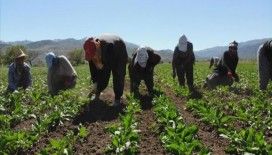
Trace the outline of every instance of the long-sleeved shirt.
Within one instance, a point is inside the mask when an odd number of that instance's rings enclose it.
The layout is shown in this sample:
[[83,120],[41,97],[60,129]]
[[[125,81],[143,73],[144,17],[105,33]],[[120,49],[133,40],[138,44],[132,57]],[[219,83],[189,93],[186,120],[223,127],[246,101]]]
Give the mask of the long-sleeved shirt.
[[59,56],[54,60],[53,65],[50,69],[49,67],[48,73],[47,80],[49,92],[52,94],[54,94],[58,93],[59,90],[61,90],[73,87],[75,84],[76,79],[77,75],[76,71],[74,69],[68,59],[64,56]]
[[18,65],[17,67],[15,63],[13,63],[9,66],[8,77],[8,89],[9,91],[13,91],[17,89],[19,87],[23,87],[25,89],[30,86],[31,86],[32,82],[31,74],[30,71],[30,67],[25,62],[20,70]]
[[221,61],[221,64],[226,67],[227,67],[228,70],[232,72],[232,74],[236,74],[236,70],[239,59],[237,53],[232,53],[228,51],[225,51],[223,55],[223,57]]
[[136,57],[136,53],[134,53],[132,57],[132,61],[129,65],[129,67],[128,67],[131,74],[131,76],[136,77],[142,79],[144,79],[144,77],[149,77],[151,76],[153,78],[154,67],[160,62],[161,58],[159,55],[154,52],[155,51],[151,49],[147,49],[148,57],[147,63],[145,68],[142,68],[138,63],[134,64],[135,59]]
[[190,65],[194,64],[195,60],[195,56],[193,50],[193,44],[190,42],[188,42],[187,45],[188,48],[186,52],[183,52],[179,51],[178,47],[176,45],[173,56],[172,63],[173,72],[176,72],[177,68],[182,67],[180,66]]
[[257,53],[257,57],[259,76],[259,86],[261,90],[265,90],[267,87],[269,81],[272,77],[272,48],[271,44],[272,40],[266,42],[260,46]]

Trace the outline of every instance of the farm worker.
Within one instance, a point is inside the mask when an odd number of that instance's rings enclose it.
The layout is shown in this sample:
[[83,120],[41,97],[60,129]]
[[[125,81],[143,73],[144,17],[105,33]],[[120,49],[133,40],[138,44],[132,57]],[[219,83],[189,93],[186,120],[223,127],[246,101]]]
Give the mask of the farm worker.
[[220,61],[220,65],[221,65],[227,68],[229,76],[230,74],[235,78],[233,79],[237,82],[239,82],[239,77],[237,73],[236,72],[237,65],[239,60],[237,51],[238,47],[238,43],[235,41],[234,41],[229,44],[229,50],[224,52],[222,59]]
[[49,91],[52,95],[56,95],[60,90],[65,90],[71,88],[73,88],[76,84],[77,74],[73,67],[69,61],[66,57],[62,55],[61,56],[57,56],[52,52],[48,52],[50,53],[47,53],[45,58],[48,69],[47,82]]
[[271,80],[272,78],[272,40],[268,40],[270,41],[267,41],[259,47],[257,54],[257,59],[259,71],[259,88],[262,90],[266,90],[269,80]]
[[204,85],[204,87],[209,87],[207,88],[213,89],[217,87],[215,86],[222,85],[228,85],[228,86],[232,85],[234,81],[238,82],[239,80],[239,78],[236,72],[236,68],[239,60],[237,52],[238,43],[235,41],[234,41],[229,44],[229,50],[224,52],[223,56],[219,62],[219,63],[215,69],[214,69],[212,74],[208,75],[208,76]]
[[128,67],[130,79],[130,91],[136,95],[139,95],[139,87],[141,80],[144,80],[149,93],[149,95],[153,95],[153,91],[154,83],[153,81],[154,67],[160,62],[161,58],[158,54],[154,53],[154,50],[148,47],[139,47],[136,51],[132,56],[132,60],[129,65]]
[[123,95],[124,83],[126,71],[126,65],[128,58],[125,42],[118,36],[113,35],[109,34],[105,34],[95,38],[88,38],[85,42],[83,46],[85,51],[85,58],[89,63],[89,65],[93,86],[92,90],[90,94],[94,93],[96,100],[99,99],[100,93],[107,87],[110,77],[112,71],[113,77],[113,86],[115,98],[113,105],[116,106],[120,105],[121,101],[121,96]]
[[220,58],[218,57],[212,57],[210,61],[210,65],[209,68],[213,67],[211,66],[217,67],[220,61]]
[[32,80],[31,76],[30,69],[29,65],[24,62],[26,58],[27,55],[21,49],[17,49],[19,50],[16,50],[13,56],[14,62],[9,66],[8,77],[8,86],[7,90],[12,92],[16,90],[17,90],[17,88],[21,87],[24,89],[28,88],[32,84]]
[[219,85],[227,86],[231,86],[232,85],[234,80],[233,79],[231,72],[229,72],[228,73],[227,68],[223,67],[219,68],[214,69],[212,74],[208,75],[204,84],[204,88],[214,89]]
[[190,92],[194,91],[194,88],[193,83],[194,85],[193,78],[193,66],[195,62],[195,56],[193,50],[193,44],[186,39],[188,38],[184,35],[182,35],[179,40],[178,44],[175,48],[172,61],[172,67],[173,71],[172,75],[174,79],[175,78],[177,74],[179,83],[180,86],[185,86],[185,75],[186,77],[187,83]]

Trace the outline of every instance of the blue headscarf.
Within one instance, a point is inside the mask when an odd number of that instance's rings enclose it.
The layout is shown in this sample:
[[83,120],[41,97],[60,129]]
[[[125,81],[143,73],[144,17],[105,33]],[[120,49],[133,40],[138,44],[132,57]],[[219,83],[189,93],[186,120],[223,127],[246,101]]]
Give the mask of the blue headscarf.
[[47,53],[45,58],[48,68],[51,68],[53,64],[53,60],[57,57],[56,56],[53,52],[48,52],[50,53]]

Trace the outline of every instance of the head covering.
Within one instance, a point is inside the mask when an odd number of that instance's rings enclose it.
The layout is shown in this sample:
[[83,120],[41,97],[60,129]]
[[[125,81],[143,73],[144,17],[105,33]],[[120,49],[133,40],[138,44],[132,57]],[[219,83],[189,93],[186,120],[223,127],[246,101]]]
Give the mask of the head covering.
[[16,50],[13,56],[15,56],[13,58],[15,59],[23,57],[26,57],[27,56],[23,51],[22,49],[17,49],[19,50]]
[[238,43],[235,41],[234,41],[230,43],[229,46],[230,47],[238,47]]
[[51,68],[53,64],[53,59],[57,57],[56,56],[53,52],[48,52],[50,53],[47,53],[45,58],[47,66],[49,67],[47,68]]
[[86,40],[83,46],[85,51],[85,60],[90,61],[92,57],[93,58],[95,56],[96,50],[96,46],[93,38],[90,38]]
[[179,40],[178,47],[179,50],[183,52],[186,52],[187,50],[187,37],[184,35],[182,35]]
[[134,63],[135,64],[138,62],[139,65],[144,68],[146,67],[147,61],[149,57],[148,58],[147,48],[145,47],[139,47],[136,51],[136,57]]

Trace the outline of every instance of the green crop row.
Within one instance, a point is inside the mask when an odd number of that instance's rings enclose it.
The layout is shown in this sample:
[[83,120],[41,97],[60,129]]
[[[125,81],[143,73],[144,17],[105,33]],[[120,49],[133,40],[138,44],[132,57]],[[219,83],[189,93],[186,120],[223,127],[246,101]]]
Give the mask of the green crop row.
[[75,131],[69,131],[65,136],[61,138],[51,139],[49,144],[43,149],[41,150],[39,154],[42,155],[61,155],[59,154],[70,155],[74,153],[73,148],[74,144],[78,141],[84,141],[84,140],[87,136],[89,133],[89,132],[86,127],[82,126],[84,125],[79,125],[76,132],[78,133],[75,133]]
[[108,147],[106,152],[108,153],[125,154],[136,154],[138,151],[139,136],[138,132],[140,132],[137,128],[137,122],[135,114],[141,111],[139,101],[132,96],[128,95],[127,98],[128,105],[127,106],[124,114],[120,116],[120,123],[112,125],[106,129],[111,135],[112,141],[111,139],[111,143]]
[[164,146],[169,153],[178,154],[191,154],[195,153],[200,154],[208,154],[209,150],[203,146],[203,145],[197,138],[197,133],[198,129],[197,126],[184,123],[182,116],[179,113],[174,104],[169,98],[164,95],[159,95],[161,96],[156,96],[154,100],[153,101],[154,106],[154,110],[157,120],[158,124],[159,124],[162,131],[161,132],[160,138]]
[[[214,127],[222,137],[228,138],[231,144],[226,151],[229,153],[236,153],[241,154],[241,153],[270,154],[271,152],[271,144],[266,142],[265,134],[271,132],[271,107],[272,107],[270,95],[269,97],[269,92],[261,92],[257,90],[257,86],[256,80],[253,82],[256,78],[256,74],[249,73],[250,77],[244,76],[250,72],[248,72],[249,68],[246,68],[245,73],[243,69],[240,74],[241,79],[241,83],[236,83],[231,87],[219,87],[215,90],[207,90],[200,88],[203,93],[203,99],[187,99],[186,106],[190,110],[204,122],[208,123]],[[188,96],[188,89],[180,87],[177,82],[167,75],[171,73],[171,69],[170,66],[162,65],[158,72],[158,79],[165,87],[172,89],[175,94],[181,97]],[[202,69],[204,70],[198,69],[196,72],[196,83],[203,83],[203,80],[207,74],[207,69]],[[257,135],[255,137],[251,135]]]
[[[82,105],[88,103],[87,96],[87,91],[86,84],[89,79],[87,78],[80,78],[78,84],[78,85],[75,89],[62,92],[58,95],[53,97],[46,92],[45,88],[45,84],[44,80],[46,76],[44,70],[35,69],[35,73],[33,79],[33,85],[28,91],[20,90],[11,94],[5,94],[5,87],[1,85],[0,94],[1,94],[0,101],[0,147],[0,154],[19,154],[26,151],[33,146],[34,143],[38,141],[40,137],[47,134],[51,130],[55,128],[60,124],[67,120],[72,119],[79,111]],[[15,131],[11,127],[25,120],[26,119],[34,119],[33,123],[28,125],[30,129],[26,131],[19,129]],[[89,76],[85,72],[81,75]],[[80,68],[79,73],[84,71]]]

